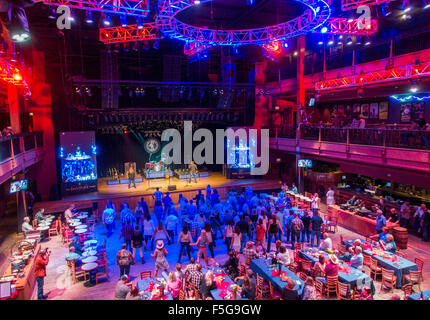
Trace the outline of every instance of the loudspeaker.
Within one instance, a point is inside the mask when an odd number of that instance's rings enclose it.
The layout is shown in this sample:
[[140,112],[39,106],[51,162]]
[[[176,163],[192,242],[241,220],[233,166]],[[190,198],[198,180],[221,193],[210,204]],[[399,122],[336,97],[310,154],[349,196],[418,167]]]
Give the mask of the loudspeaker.
[[168,187],[168,191],[172,191],[176,190],[176,185],[169,185]]

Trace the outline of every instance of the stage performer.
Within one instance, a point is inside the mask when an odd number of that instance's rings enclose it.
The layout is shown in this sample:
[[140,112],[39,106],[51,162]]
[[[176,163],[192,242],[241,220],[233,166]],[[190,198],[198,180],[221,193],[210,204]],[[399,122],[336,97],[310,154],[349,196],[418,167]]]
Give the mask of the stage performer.
[[196,184],[197,182],[197,171],[198,173],[197,165],[192,161],[188,166],[190,176],[189,181],[191,183],[193,176]]
[[129,181],[128,186],[129,190],[130,189],[132,182],[135,189],[136,188],[135,179],[135,171],[134,171],[132,166],[130,166],[128,171],[127,173]]

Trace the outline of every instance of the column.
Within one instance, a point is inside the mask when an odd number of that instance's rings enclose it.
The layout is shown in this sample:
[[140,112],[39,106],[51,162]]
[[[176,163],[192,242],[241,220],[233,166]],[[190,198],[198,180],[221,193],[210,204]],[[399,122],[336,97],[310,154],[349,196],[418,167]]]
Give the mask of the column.
[[[297,106],[296,111],[296,123],[300,125],[301,119],[301,111],[305,104],[305,96],[304,73],[304,68],[305,46],[305,35],[302,35],[297,38],[297,48],[298,52],[297,59],[297,73],[296,80],[297,78],[296,93],[296,100]],[[297,167],[297,160],[300,159],[300,150],[297,146],[296,161],[296,168],[297,186],[300,193],[304,193],[304,184],[303,180],[302,169]]]

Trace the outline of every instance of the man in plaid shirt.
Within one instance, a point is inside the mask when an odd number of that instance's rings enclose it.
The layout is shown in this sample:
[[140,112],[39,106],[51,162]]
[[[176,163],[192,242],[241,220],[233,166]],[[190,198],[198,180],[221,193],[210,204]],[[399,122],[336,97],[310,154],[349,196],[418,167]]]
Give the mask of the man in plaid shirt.
[[196,265],[197,269],[191,272],[189,276],[189,279],[191,283],[195,286],[198,291],[200,290],[201,282],[204,277],[203,273],[201,272],[201,268],[202,268],[200,264],[198,264]]
[[189,274],[192,272],[197,270],[197,264],[195,264],[195,258],[193,257],[191,257],[190,262],[184,270],[184,274],[187,275],[188,280],[189,278]]
[[201,226],[199,221],[193,220],[190,225],[190,229],[191,235],[193,239],[193,241],[196,241],[198,238],[200,234],[200,228]]
[[243,254],[245,258],[245,262],[247,266],[250,266],[250,262],[252,259],[256,259],[260,257],[259,256],[256,251],[253,247],[254,243],[253,241],[248,241],[243,251]]

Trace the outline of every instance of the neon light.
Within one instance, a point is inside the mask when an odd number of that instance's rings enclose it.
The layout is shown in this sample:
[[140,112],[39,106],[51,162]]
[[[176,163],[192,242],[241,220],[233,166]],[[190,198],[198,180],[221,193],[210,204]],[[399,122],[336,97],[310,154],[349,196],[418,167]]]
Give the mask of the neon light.
[[422,96],[422,97],[411,95],[399,97],[396,95],[389,96],[398,101],[402,102],[413,101],[417,101],[430,100],[430,96]]

